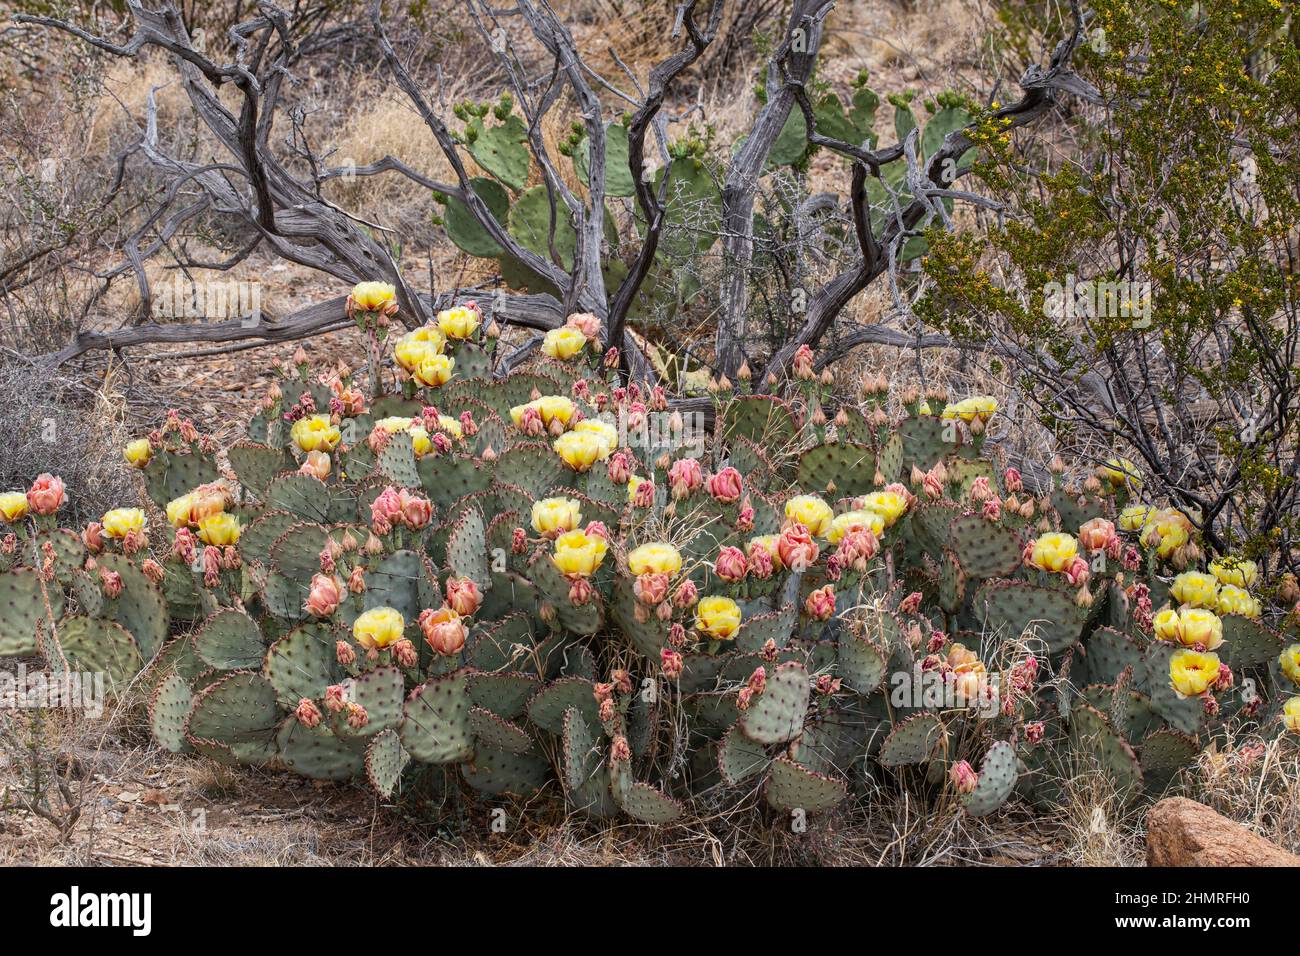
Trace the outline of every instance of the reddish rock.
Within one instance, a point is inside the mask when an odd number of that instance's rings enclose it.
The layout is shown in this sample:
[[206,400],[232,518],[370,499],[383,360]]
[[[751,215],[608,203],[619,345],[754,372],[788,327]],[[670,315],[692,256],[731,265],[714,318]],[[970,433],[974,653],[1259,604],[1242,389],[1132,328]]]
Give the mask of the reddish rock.
[[1158,801],[1147,814],[1147,865],[1155,867],[1300,867],[1300,857],[1286,851],[1239,824],[1233,822],[1208,807],[1187,798],[1175,797]]

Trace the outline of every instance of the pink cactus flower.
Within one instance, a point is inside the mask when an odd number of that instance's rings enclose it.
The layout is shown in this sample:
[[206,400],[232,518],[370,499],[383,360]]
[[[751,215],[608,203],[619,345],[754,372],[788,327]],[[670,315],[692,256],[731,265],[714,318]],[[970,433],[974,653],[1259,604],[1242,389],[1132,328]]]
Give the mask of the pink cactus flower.
[[743,483],[741,475],[735,468],[729,466],[708,477],[706,484],[708,493],[721,503],[732,503],[740,500],[743,490]]
[[691,579],[685,579],[676,589],[673,596],[673,604],[680,609],[687,609],[694,606],[698,600],[698,588]]
[[669,472],[669,481],[672,497],[679,500],[686,497],[701,488],[704,482],[704,476],[699,460],[694,458],[682,458],[674,462]]
[[783,565],[797,572],[802,572],[815,563],[821,551],[806,526],[797,522],[791,522],[782,531],[777,541],[777,553]]
[[949,777],[957,792],[963,794],[970,794],[977,788],[979,780],[978,776],[968,761],[962,760],[954,764],[950,770]]
[[671,580],[669,575],[665,573],[645,573],[636,576],[633,585],[634,595],[641,604],[650,607],[655,607],[665,601],[668,595]]
[[474,615],[482,604],[483,596],[476,583],[468,577],[461,577],[448,579],[446,590],[446,602],[455,612],[463,617],[469,617]]
[[811,592],[808,596],[805,603],[805,613],[814,620],[827,621],[834,615],[836,600],[834,591],[832,586],[828,584]]
[[336,658],[339,664],[346,667],[352,665],[356,660],[356,653],[354,648],[345,641],[340,640],[336,642]]
[[165,571],[161,564],[151,558],[146,558],[142,565],[142,571],[154,584],[161,584],[165,576]]
[[322,714],[318,706],[309,698],[303,697],[299,701],[295,711],[295,716],[302,725],[310,729],[320,725],[322,718]]
[[460,617],[453,609],[445,606],[437,609],[426,609],[419,614],[418,622],[428,644],[438,655],[451,656],[461,652],[467,637],[467,629]]
[[1009,494],[1017,493],[1023,490],[1023,486],[1021,473],[1016,468],[1010,467],[1005,470],[1003,478],[1003,485],[1006,493]]
[[38,515],[46,516],[55,514],[62,506],[66,498],[64,484],[61,478],[43,472],[35,481],[26,494],[29,507],[32,512]]
[[304,610],[315,618],[325,618],[331,616],[337,608],[342,598],[342,589],[336,577],[326,574],[317,574],[312,577],[308,596],[304,604]]
[[666,647],[661,650],[661,671],[668,680],[675,680],[681,675],[684,664],[682,655],[678,652]]
[[734,583],[743,580],[746,575],[748,567],[744,553],[738,548],[733,546],[726,546],[721,549],[715,563],[714,571],[716,575],[724,581]]

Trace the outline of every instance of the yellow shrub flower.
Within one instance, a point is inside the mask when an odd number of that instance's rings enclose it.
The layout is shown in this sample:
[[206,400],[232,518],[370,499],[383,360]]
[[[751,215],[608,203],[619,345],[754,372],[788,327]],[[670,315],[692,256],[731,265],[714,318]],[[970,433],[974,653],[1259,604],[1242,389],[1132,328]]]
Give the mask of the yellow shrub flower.
[[1117,524],[1122,531],[1143,531],[1154,517],[1157,510],[1148,505],[1136,504],[1127,506],[1121,510]]
[[1142,484],[1142,473],[1134,463],[1125,458],[1117,457],[1108,460],[1101,469],[1102,477],[1116,488],[1126,485],[1135,489],[1140,488]]
[[567,432],[554,441],[553,448],[563,461],[576,471],[580,473],[588,471],[595,462],[607,456],[609,452],[604,442],[597,436],[589,432]]
[[615,426],[605,421],[598,419],[584,419],[573,426],[573,431],[581,433],[589,433],[597,437],[606,448],[600,458],[607,458],[619,445],[619,432]]
[[403,335],[396,343],[393,352],[395,362],[409,373],[414,373],[425,359],[444,353],[446,338],[437,326],[427,325]]
[[354,286],[351,296],[356,307],[364,311],[374,312],[386,309],[395,299],[395,289],[393,285],[376,281],[360,282]]
[[697,606],[696,625],[698,630],[718,640],[731,640],[738,630],[741,622],[741,610],[735,601],[727,597],[711,596],[700,599]]
[[1170,589],[1170,594],[1174,601],[1180,604],[1201,608],[1214,608],[1218,601],[1218,583],[1213,575],[1200,572],[1188,571],[1175,576]]
[[586,577],[594,573],[602,562],[607,552],[608,546],[604,538],[598,535],[589,535],[581,530],[575,530],[560,535],[555,540],[555,549],[551,559],[562,574]]
[[167,504],[165,510],[168,522],[174,527],[179,528],[189,526],[191,510],[195,500],[195,494],[191,492],[174,499]]
[[1224,557],[1212,561],[1209,566],[1209,570],[1221,583],[1247,589],[1253,587],[1259,576],[1258,566],[1252,561],[1230,557]]
[[390,607],[377,607],[366,611],[357,617],[353,626],[353,636],[358,644],[368,649],[383,649],[403,638],[406,623],[400,612]]
[[1170,662],[1170,677],[1171,685],[1181,698],[1199,696],[1215,683],[1219,675],[1220,661],[1217,655],[1212,653],[1202,653],[1187,649],[1181,649],[1173,653]]
[[291,438],[303,452],[319,451],[332,452],[342,438],[339,428],[332,423],[329,415],[315,414],[303,418],[294,423],[291,429]]
[[22,491],[0,493],[0,514],[6,522],[17,522],[28,515],[29,507],[26,496]]
[[587,345],[587,339],[584,333],[575,327],[564,326],[547,331],[542,344],[542,351],[550,357],[562,360],[567,360],[580,352]]
[[1233,614],[1250,618],[1258,618],[1263,610],[1260,602],[1245,589],[1231,584],[1223,584],[1219,591],[1217,608],[1220,614]]
[[198,537],[204,542],[210,545],[221,546],[234,545],[238,540],[242,530],[241,524],[235,516],[225,512],[219,512],[209,515],[198,522]]
[[101,517],[102,533],[107,537],[117,539],[125,538],[129,533],[142,531],[146,519],[143,510],[136,508],[118,508],[107,512]]
[[908,503],[904,496],[892,491],[877,491],[862,496],[858,501],[858,507],[879,513],[883,517],[886,528],[893,526],[907,511]]
[[681,571],[682,559],[680,552],[670,544],[662,542],[653,542],[639,546],[628,554],[628,564],[632,574],[659,573],[675,575]]
[[475,310],[461,306],[439,312],[437,318],[438,326],[447,337],[461,340],[470,338],[477,329],[480,323],[479,313]]
[[429,355],[422,360],[412,374],[414,379],[422,385],[429,387],[438,387],[448,382],[454,373],[455,361],[451,356],[443,354]]
[[1300,734],[1300,697],[1292,697],[1286,701],[1283,707],[1283,712],[1282,716],[1283,722],[1287,729],[1294,733]]
[[885,519],[883,515],[876,511],[868,509],[860,509],[847,512],[834,517],[826,531],[826,540],[832,544],[838,544],[850,530],[869,529],[878,538],[882,535],[885,527]]
[[123,450],[124,459],[135,468],[144,468],[149,462],[154,454],[152,446],[147,438],[140,438],[127,443]]
[[1295,685],[1300,686],[1300,642],[1289,646],[1282,652],[1279,658],[1279,663],[1282,671]]
[[560,497],[538,500],[532,505],[531,514],[532,525],[536,533],[547,536],[553,536],[574,530],[581,522],[580,502],[575,499]]
[[802,523],[813,536],[822,536],[829,529],[834,516],[833,509],[822,499],[814,495],[798,495],[785,502],[785,518]]
[[1068,569],[1078,554],[1078,542],[1072,535],[1059,532],[1049,532],[1039,536],[1033,544],[1030,560],[1033,565],[1043,570],[1053,572],[1062,572]]
[[536,409],[541,417],[543,424],[549,426],[553,420],[558,419],[562,424],[567,426],[577,408],[572,401],[565,396],[541,396],[533,401],[511,408],[510,413],[511,418],[516,427],[520,426],[524,412],[528,409]]

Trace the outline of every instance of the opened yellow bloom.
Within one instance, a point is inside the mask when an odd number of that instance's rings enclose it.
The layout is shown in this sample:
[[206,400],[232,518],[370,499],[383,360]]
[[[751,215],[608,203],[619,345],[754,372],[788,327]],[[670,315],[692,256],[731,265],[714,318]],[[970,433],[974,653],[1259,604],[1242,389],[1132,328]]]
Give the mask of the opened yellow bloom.
[[455,360],[451,356],[443,354],[429,355],[421,361],[412,374],[414,379],[419,383],[428,387],[437,387],[446,383],[454,374]]
[[439,312],[437,318],[438,326],[447,337],[457,339],[466,339],[473,335],[480,323],[480,317],[478,311],[461,306]]
[[1213,575],[1200,572],[1188,571],[1175,576],[1170,589],[1170,596],[1179,604],[1202,608],[1214,608],[1218,600],[1218,582]]
[[737,603],[728,597],[711,596],[700,599],[697,606],[696,625],[698,630],[717,640],[731,640],[741,625],[741,611]]
[[862,496],[858,501],[859,508],[875,511],[883,517],[886,528],[893,526],[906,511],[908,507],[907,499],[901,494],[891,491],[877,491]]
[[682,569],[682,558],[680,552],[670,544],[662,542],[654,542],[641,545],[628,554],[628,566],[633,574],[660,573],[675,575]]
[[878,539],[882,534],[885,528],[885,519],[883,515],[876,511],[868,509],[861,509],[844,513],[835,517],[826,532],[825,537],[830,544],[838,544],[849,531],[866,529],[871,531]]
[[1285,727],[1292,732],[1300,734],[1300,697],[1292,697],[1286,701],[1283,707],[1282,719]]
[[779,534],[766,535],[756,536],[750,539],[749,545],[750,550],[757,544],[767,551],[772,558],[776,567],[783,567],[778,548]]
[[946,418],[958,418],[968,423],[977,419],[985,423],[996,413],[998,406],[997,400],[990,396],[973,396],[959,402],[950,404],[943,409],[941,417]]
[[599,439],[606,449],[600,458],[605,459],[619,446],[619,433],[617,428],[608,422],[598,419],[584,419],[574,426],[573,431],[580,433],[590,433]]
[[394,346],[394,361],[409,373],[414,373],[422,362],[436,355],[442,354],[445,348],[445,336],[437,326],[426,325],[401,337]]
[[0,493],[0,514],[6,522],[13,522],[23,519],[28,513],[29,507],[26,495],[22,492],[15,491],[11,492]]
[[1219,591],[1217,608],[1220,614],[1233,614],[1249,618],[1258,618],[1263,610],[1259,601],[1245,589],[1231,584],[1224,584]]
[[242,530],[241,524],[235,516],[225,512],[217,512],[201,519],[198,524],[198,537],[204,542],[210,545],[221,546],[234,545],[238,540]]
[[1289,646],[1282,652],[1279,658],[1279,664],[1282,671],[1295,685],[1300,686],[1300,642]]
[[1173,643],[1181,643],[1181,621],[1177,609],[1165,608],[1155,614],[1153,621],[1153,630],[1157,639]]
[[564,326],[546,332],[542,345],[542,349],[545,354],[556,359],[567,360],[581,351],[587,343],[586,335],[575,327]]
[[305,417],[294,423],[291,429],[291,438],[303,452],[319,451],[332,452],[342,438],[339,428],[332,423],[329,415],[317,414]]
[[1141,487],[1142,481],[1142,473],[1134,463],[1125,458],[1111,458],[1101,468],[1102,477],[1114,487],[1128,486],[1135,489]]
[[168,522],[174,527],[179,528],[189,526],[191,512],[195,499],[195,494],[191,492],[174,499],[167,504],[165,510]]
[[1170,660],[1170,676],[1171,686],[1183,698],[1201,695],[1217,681],[1219,673],[1220,663],[1218,656],[1212,653],[1203,653],[1187,649],[1175,651]]
[[374,428],[381,428],[390,433],[396,433],[408,430],[412,426],[413,419],[408,417],[394,416],[389,416],[374,423]]
[[553,536],[574,530],[581,522],[580,502],[575,499],[560,497],[537,500],[532,506],[531,512],[532,526],[537,533],[546,536]]
[[1224,557],[1212,561],[1209,566],[1209,570],[1221,583],[1247,589],[1253,587],[1259,576],[1258,566],[1252,561],[1230,557]]
[[512,421],[517,427],[521,425],[523,414],[528,409],[536,409],[541,417],[543,424],[549,426],[553,420],[559,420],[561,424],[567,426],[577,408],[572,401],[564,396],[548,395],[521,405],[512,407],[510,413]]
[[125,538],[130,532],[139,532],[143,529],[145,522],[145,515],[142,509],[136,508],[120,508],[108,511],[101,517],[102,533],[107,537],[117,539]]
[[551,559],[562,574],[586,577],[594,573],[602,562],[607,552],[608,546],[604,538],[598,535],[589,535],[581,530],[574,530],[561,535],[555,539],[555,549]]
[[413,451],[416,457],[420,458],[432,451],[432,442],[426,429],[422,426],[417,426],[413,424],[404,430],[411,436]]
[[791,498],[785,505],[785,518],[802,523],[813,536],[822,536],[829,528],[834,517],[833,510],[822,498],[812,495],[802,495]]
[[143,468],[148,464],[153,455],[153,449],[147,437],[128,442],[123,450],[124,459],[134,467]]
[[461,424],[457,419],[447,415],[440,415],[438,418],[439,428],[457,440],[463,439],[463,429]]
[[1040,536],[1033,544],[1030,560],[1033,565],[1043,570],[1053,572],[1063,572],[1069,568],[1078,554],[1078,542],[1072,535],[1059,532],[1049,532]]
[[360,282],[353,288],[351,296],[356,307],[364,311],[376,312],[386,309],[395,299],[395,289],[393,285],[376,281]]
[[1147,525],[1140,541],[1147,547],[1156,547],[1159,557],[1167,559],[1176,551],[1190,540],[1192,528],[1190,520],[1183,514],[1174,509],[1162,509],[1153,515]]
[[1127,506],[1121,510],[1118,520],[1118,525],[1121,530],[1133,532],[1145,529],[1156,513],[1156,509],[1148,505],[1137,504]]
[[1221,619],[1212,611],[1206,609],[1185,607],[1179,610],[1181,642],[1186,646],[1200,645],[1207,650],[1216,650],[1223,642]]
[[400,612],[390,607],[376,607],[365,612],[358,616],[353,625],[353,637],[359,645],[368,649],[383,649],[403,638],[406,623]]
[[605,443],[597,436],[589,432],[567,432],[554,441],[553,448],[563,461],[576,471],[580,473],[588,471],[595,462],[609,455],[609,451]]
[[629,477],[627,485],[628,489],[627,495],[629,503],[634,503],[636,499],[637,488],[648,479],[633,475]]

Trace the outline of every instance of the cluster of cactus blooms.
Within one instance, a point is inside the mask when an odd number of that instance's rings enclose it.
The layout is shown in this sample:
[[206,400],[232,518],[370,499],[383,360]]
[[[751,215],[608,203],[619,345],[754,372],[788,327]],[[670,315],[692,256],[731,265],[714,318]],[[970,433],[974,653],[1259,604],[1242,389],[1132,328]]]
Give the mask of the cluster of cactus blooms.
[[1286,575],[1266,582],[1254,562],[1202,554],[1194,516],[1142,502],[1140,469],[1115,458],[1074,486],[1058,460],[1042,488],[996,461],[996,400],[893,391],[884,375],[867,379],[859,404],[845,402],[806,346],[795,355],[789,379],[753,383],[749,368],[710,383],[711,421],[705,441],[693,443],[662,388],[624,381],[596,317],[579,313],[546,334],[539,353],[511,374],[496,375],[499,327],[468,302],[399,335],[394,289],[365,282],[349,298],[349,313],[368,334],[367,384],[341,361],[317,370],[302,350],[287,364],[221,468],[211,441],[180,416],[124,449],[154,506],[116,508],[81,530],[58,528],[63,483],[46,474],[27,493],[0,494],[0,514],[10,527],[2,551],[0,654],[36,654],[105,671],[118,689],[145,688],[153,734],[166,749],[338,780],[364,778],[385,798],[427,776],[406,772],[410,763],[454,767],[465,785],[488,794],[531,792],[556,779],[568,802],[589,813],[668,823],[688,800],[761,786],[776,811],[831,809],[863,783],[910,764],[928,771],[896,778],[954,790],[970,814],[991,813],[1014,795],[1047,804],[1056,799],[1061,748],[1088,752],[1127,793],[1158,792],[1204,748],[1230,734],[1260,741],[1300,727],[1300,588]]

